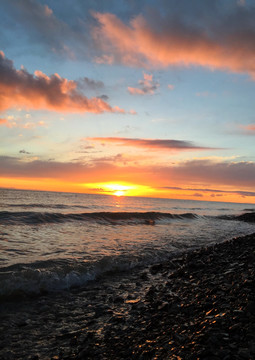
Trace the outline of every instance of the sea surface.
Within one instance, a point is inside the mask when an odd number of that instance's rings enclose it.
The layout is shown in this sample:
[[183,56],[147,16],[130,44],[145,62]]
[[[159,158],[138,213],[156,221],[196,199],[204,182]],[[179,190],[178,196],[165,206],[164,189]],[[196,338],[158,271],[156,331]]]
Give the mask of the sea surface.
[[86,285],[110,273],[116,273],[166,260],[183,251],[205,246],[255,232],[255,224],[242,221],[237,216],[255,211],[255,205],[231,203],[132,197],[51,192],[0,189],[0,298],[17,297],[25,295],[37,295],[65,290]]

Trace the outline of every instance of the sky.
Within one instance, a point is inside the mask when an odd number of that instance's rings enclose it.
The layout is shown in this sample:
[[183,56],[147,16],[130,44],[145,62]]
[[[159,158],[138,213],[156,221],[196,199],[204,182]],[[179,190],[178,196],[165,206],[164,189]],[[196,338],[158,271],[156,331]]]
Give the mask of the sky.
[[90,0],[86,1],[78,0],[1,0],[0,5],[0,187],[9,188],[142,196],[198,200],[255,203],[255,2],[251,0]]

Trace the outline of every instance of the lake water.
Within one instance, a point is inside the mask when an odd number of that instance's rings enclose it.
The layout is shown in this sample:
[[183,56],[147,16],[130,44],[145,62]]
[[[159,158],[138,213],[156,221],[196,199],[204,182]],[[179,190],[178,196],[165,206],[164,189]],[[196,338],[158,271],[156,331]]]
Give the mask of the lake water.
[[85,286],[88,281],[93,281],[109,272],[118,272],[168,259],[178,253],[190,249],[204,246],[254,232],[255,224],[237,220],[236,216],[245,213],[255,211],[255,205],[213,202],[132,197],[32,191],[0,189],[0,297],[15,296],[26,294],[36,294],[66,290],[78,286]]

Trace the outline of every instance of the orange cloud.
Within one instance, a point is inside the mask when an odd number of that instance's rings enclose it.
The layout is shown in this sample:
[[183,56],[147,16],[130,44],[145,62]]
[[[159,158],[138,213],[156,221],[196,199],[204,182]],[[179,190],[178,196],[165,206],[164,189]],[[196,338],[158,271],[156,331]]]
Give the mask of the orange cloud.
[[118,107],[113,108],[106,102],[102,99],[96,97],[89,99],[78,89],[78,82],[62,78],[57,74],[48,76],[40,71],[35,71],[34,75],[29,73],[24,69],[16,70],[13,65],[13,62],[5,57],[4,53],[0,51],[0,112],[13,107],[19,107],[31,109],[42,109],[51,110],[59,112],[89,112],[93,113],[112,112],[117,112],[124,113],[126,112]]
[[155,15],[149,20],[140,15],[135,17],[127,24],[123,22],[113,14],[107,13],[94,13],[93,15],[98,22],[98,26],[94,27],[92,34],[98,46],[104,54],[101,58],[102,62],[104,57],[111,55],[115,62],[123,63],[128,66],[153,67],[167,67],[172,65],[191,66],[201,66],[213,69],[226,70],[234,72],[244,72],[248,73],[255,79],[254,51],[255,35],[254,27],[252,26],[251,15],[243,9],[243,12],[221,19],[220,24],[208,24],[207,29],[189,22],[185,23],[183,19],[168,16]]
[[87,138],[87,140],[98,141],[102,143],[109,143],[118,144],[122,146],[132,146],[137,147],[148,148],[154,150],[166,149],[179,150],[212,150],[213,148],[197,146],[191,142],[187,141],[180,140],[164,139],[145,139],[133,138],[111,137],[95,137],[91,138]]
[[7,119],[1,118],[0,119],[0,125],[8,126],[8,122],[9,123]]

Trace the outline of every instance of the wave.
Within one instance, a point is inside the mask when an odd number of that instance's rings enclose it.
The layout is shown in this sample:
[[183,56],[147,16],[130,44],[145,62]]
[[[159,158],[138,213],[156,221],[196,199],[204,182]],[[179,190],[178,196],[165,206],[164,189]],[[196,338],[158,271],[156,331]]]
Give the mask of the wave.
[[229,220],[235,220],[247,222],[251,222],[251,223],[255,222],[255,212],[250,212],[248,213],[244,213],[240,215],[222,215],[217,217],[218,219]]
[[0,211],[0,224],[17,224],[21,225],[30,224],[36,224],[59,223],[70,221],[93,221],[100,224],[123,225],[137,225],[142,224],[149,225],[153,225],[174,219],[195,219],[199,217],[197,214],[192,213],[176,214],[156,212],[103,212],[81,213],[72,213],[68,214],[43,212],[31,212],[27,211],[23,212],[18,212]]
[[[146,258],[137,256],[126,255],[118,256],[106,256],[94,261],[89,262],[76,261],[72,259],[64,259],[40,261],[27,264],[16,264],[0,269],[0,301],[13,300],[19,300],[20,298],[44,295],[50,293],[55,293],[76,288],[84,287],[89,283],[108,275],[117,274],[121,272],[130,270],[138,266],[143,266],[151,264],[157,260],[164,259],[161,253]],[[164,252],[164,256],[167,258]]]

